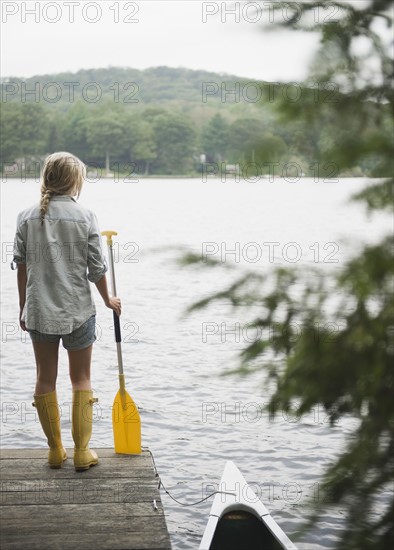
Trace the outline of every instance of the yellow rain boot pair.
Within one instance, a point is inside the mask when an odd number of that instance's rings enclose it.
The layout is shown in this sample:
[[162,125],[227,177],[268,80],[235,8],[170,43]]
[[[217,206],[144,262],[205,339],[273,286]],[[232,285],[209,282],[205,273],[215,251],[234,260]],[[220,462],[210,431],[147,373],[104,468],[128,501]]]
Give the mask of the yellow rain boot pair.
[[45,435],[47,438],[49,447],[48,460],[50,468],[56,469],[61,467],[67,455],[62,443],[61,437],[60,420],[60,410],[58,404],[56,390],[52,392],[40,395],[35,395],[33,405],[37,410],[40,422]]
[[91,466],[98,464],[98,455],[88,447],[92,432],[92,416],[93,403],[99,400],[93,397],[93,392],[90,390],[75,390],[73,393],[72,418],[72,436],[75,444],[74,451],[74,466],[76,471],[88,470]]

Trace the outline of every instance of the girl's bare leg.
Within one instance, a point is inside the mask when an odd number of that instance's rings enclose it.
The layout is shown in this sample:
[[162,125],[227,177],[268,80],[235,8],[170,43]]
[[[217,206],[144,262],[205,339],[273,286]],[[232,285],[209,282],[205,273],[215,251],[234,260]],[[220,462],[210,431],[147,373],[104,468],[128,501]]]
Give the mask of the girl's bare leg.
[[42,395],[54,391],[56,388],[56,383],[58,371],[58,356],[59,342],[33,342],[33,346],[36,363],[37,375],[35,391],[35,395]]
[[73,390],[91,390],[90,372],[92,352],[93,344],[81,350],[68,351],[69,363],[69,372]]

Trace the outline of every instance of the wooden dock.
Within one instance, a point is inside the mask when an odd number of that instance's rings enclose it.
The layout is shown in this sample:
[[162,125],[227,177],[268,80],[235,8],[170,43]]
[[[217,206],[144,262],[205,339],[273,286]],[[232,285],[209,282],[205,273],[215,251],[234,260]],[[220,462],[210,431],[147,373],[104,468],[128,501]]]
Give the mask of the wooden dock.
[[45,550],[75,550],[172,550],[151,455],[145,448],[141,455],[117,455],[110,449],[95,449],[99,456],[100,464],[82,472],[75,472],[72,459],[73,451],[67,448],[68,458],[61,469],[50,469],[47,463],[47,449],[3,449],[0,453],[1,496],[0,543],[1,550]]

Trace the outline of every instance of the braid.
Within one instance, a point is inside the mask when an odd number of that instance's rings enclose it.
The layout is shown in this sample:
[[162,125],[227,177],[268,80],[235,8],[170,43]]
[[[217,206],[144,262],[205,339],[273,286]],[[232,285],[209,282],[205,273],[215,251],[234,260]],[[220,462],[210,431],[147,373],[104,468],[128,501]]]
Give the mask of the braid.
[[70,153],[64,152],[58,152],[50,155],[46,158],[42,175],[40,210],[41,225],[43,225],[46,213],[47,213],[50,201],[53,196],[71,195],[77,195],[79,196],[86,173],[86,168],[82,161]]
[[45,215],[48,209],[50,199],[54,193],[53,192],[53,191],[44,187],[41,190],[40,212],[41,221],[41,225],[43,225]]

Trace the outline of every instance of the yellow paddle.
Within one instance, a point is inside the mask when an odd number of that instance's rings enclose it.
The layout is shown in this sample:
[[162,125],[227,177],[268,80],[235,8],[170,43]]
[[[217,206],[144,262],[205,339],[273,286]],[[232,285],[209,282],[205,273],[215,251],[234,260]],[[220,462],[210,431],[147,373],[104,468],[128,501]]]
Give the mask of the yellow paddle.
[[[122,454],[141,454],[141,423],[139,413],[137,407],[125,388],[125,377],[123,371],[123,363],[121,345],[121,332],[119,318],[117,314],[113,311],[115,337],[117,348],[119,375],[119,382],[120,388],[115,397],[112,412],[112,419],[114,439],[115,452]],[[112,236],[118,233],[114,231],[104,231],[100,234],[107,237],[107,241],[111,281],[112,291],[112,295],[116,297],[116,289],[112,243]]]

